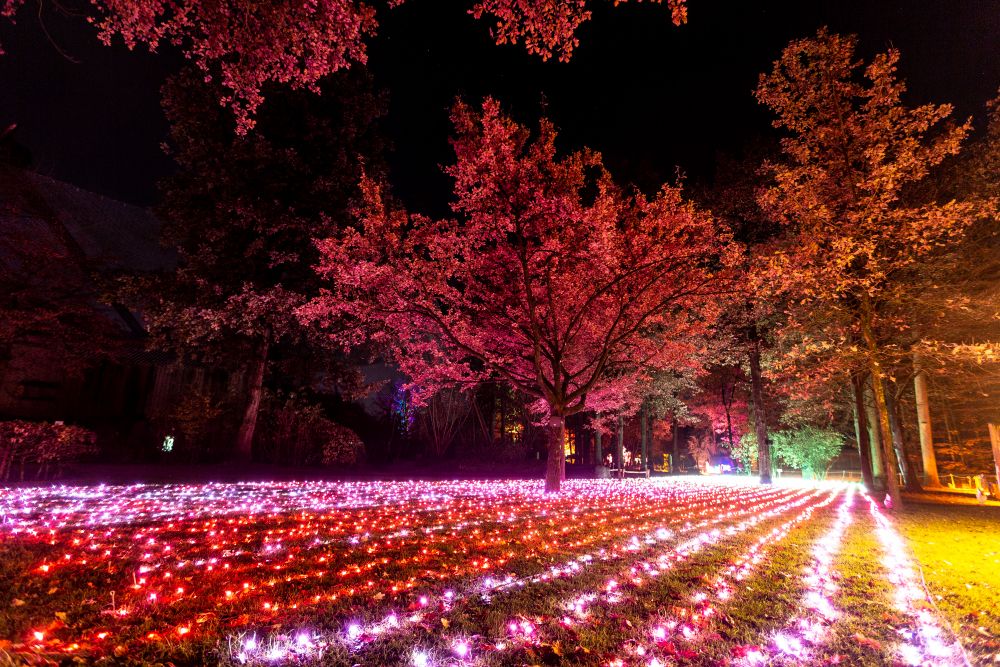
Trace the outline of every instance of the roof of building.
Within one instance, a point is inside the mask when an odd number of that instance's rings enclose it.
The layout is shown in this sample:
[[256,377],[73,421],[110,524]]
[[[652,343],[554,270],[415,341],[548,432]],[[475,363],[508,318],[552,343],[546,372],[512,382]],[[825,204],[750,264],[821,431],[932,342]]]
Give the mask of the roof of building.
[[15,169],[4,169],[0,174],[0,194],[6,201],[0,212],[0,218],[12,215],[19,217],[52,218],[66,229],[93,269],[110,271],[154,271],[168,269],[175,264],[176,254],[159,243],[161,224],[149,209],[123,203],[79,188],[34,172]]
[[[102,303],[95,280],[98,275],[168,270],[176,264],[176,253],[160,244],[161,223],[149,209],[123,203],[34,172],[6,165],[0,165],[0,260],[21,277],[20,284],[58,285],[63,292],[67,286],[79,285],[72,290],[91,303],[95,312],[113,321],[132,336],[142,336],[144,332],[138,314],[119,304]],[[59,265],[26,266],[32,257],[58,257]],[[18,254],[17,250],[26,244],[35,247],[34,254]]]

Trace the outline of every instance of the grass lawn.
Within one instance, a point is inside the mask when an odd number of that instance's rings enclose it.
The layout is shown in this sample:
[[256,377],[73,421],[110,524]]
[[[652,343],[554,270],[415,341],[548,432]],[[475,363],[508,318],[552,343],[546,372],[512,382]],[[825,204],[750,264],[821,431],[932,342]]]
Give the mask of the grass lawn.
[[[514,667],[543,664],[618,667],[809,665],[961,665],[947,630],[937,648],[923,633],[953,624],[980,658],[992,660],[996,615],[961,621],[973,605],[978,613],[996,595],[997,543],[988,562],[933,561],[919,549],[937,547],[940,558],[982,547],[991,519],[976,508],[913,508],[901,516],[927,572],[950,587],[937,589],[943,620],[927,614],[918,572],[909,562],[892,560],[901,539],[894,526],[855,486],[786,484],[762,487],[746,479],[572,480],[559,495],[546,495],[535,481],[333,482],[324,481],[166,485],[21,487],[0,491],[0,664],[204,665],[269,665],[456,667]],[[969,540],[968,548],[942,541],[943,525]]]
[[932,496],[923,495],[899,514],[897,522],[921,566],[926,583],[936,605],[953,630],[958,633],[973,664],[995,664],[1000,662],[1000,507],[936,502]]

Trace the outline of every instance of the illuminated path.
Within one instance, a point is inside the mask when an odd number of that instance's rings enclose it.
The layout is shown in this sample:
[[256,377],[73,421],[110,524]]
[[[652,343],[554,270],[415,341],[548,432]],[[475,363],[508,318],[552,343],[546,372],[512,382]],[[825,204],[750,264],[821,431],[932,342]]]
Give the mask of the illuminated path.
[[[111,656],[127,663],[174,660],[181,663],[379,665],[517,665],[548,661],[602,665],[735,664],[826,664],[840,623],[838,557],[852,530],[865,529],[877,537],[881,551],[871,561],[895,593],[884,601],[896,620],[885,632],[892,640],[867,646],[873,664],[962,665],[964,660],[943,626],[924,605],[913,565],[890,521],[854,487],[761,487],[744,480],[570,481],[564,493],[546,497],[539,482],[331,482],[23,488],[0,490],[0,568],[12,584],[0,592],[10,611],[9,636],[0,636],[0,650],[52,659]],[[798,600],[784,616],[750,628],[734,627],[730,614],[770,587],[785,599]],[[800,553],[801,572],[774,580],[772,559]]]

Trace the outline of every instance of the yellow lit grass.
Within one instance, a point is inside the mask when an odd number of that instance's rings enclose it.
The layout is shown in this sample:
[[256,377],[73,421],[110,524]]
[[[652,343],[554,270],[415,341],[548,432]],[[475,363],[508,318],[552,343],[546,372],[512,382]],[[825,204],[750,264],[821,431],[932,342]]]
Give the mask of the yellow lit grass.
[[960,637],[972,664],[995,664],[1000,658],[1000,507],[982,507],[973,505],[939,504],[921,501],[910,503],[896,518],[897,524],[921,566],[927,587],[943,618]]

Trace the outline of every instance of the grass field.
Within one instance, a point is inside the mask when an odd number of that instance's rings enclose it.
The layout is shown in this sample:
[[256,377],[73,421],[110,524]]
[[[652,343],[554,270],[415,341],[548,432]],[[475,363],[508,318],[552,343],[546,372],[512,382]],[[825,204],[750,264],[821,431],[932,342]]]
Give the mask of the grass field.
[[926,584],[935,605],[949,625],[960,637],[972,663],[977,664],[1000,664],[1000,506],[982,507],[968,504],[932,503],[924,501],[909,504],[899,518],[899,525],[922,569]]
[[[975,644],[971,657],[987,665],[993,633],[996,617],[979,615],[976,628],[961,619],[996,591],[997,574],[942,565],[949,549],[914,510],[901,515],[902,526],[914,543],[940,612],[926,601],[918,566],[885,513],[852,485],[760,487],[736,480],[571,481],[558,496],[546,496],[536,482],[333,482],[47,487],[0,490],[0,644],[9,662],[126,664],[505,665],[571,664],[660,667],[668,665],[964,664],[950,627]],[[940,518],[963,536],[972,525],[987,532],[991,516],[970,515],[959,522],[946,509]]]

